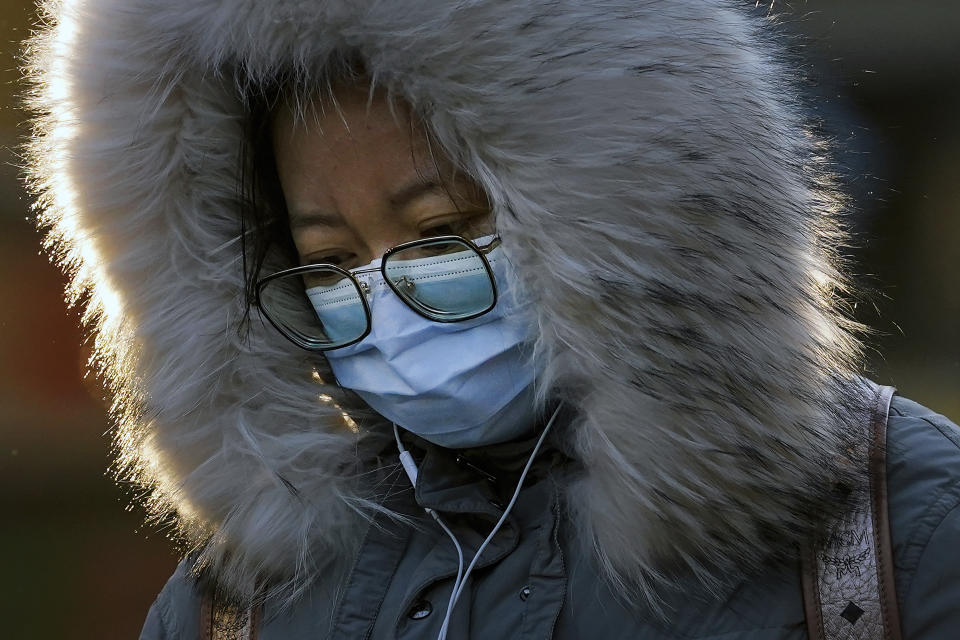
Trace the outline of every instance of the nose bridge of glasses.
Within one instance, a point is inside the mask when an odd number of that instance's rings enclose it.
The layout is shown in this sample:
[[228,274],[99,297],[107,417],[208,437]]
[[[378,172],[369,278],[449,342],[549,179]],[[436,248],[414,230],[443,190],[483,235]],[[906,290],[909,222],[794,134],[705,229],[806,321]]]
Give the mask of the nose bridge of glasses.
[[372,290],[371,279],[370,274],[380,274],[381,270],[379,266],[371,267],[352,270],[349,272],[360,288],[365,295],[371,294]]

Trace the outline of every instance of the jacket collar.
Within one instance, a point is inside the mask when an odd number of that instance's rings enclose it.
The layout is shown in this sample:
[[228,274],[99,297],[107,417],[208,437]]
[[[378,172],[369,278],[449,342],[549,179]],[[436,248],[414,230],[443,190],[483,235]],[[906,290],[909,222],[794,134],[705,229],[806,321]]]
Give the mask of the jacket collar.
[[[467,449],[447,449],[408,433],[404,437],[409,441],[415,458],[420,458],[418,480],[416,487],[416,500],[420,506],[446,512],[487,514],[496,522],[507,506],[538,439],[538,434],[499,444]],[[524,484],[531,485],[548,476],[553,471],[560,473],[569,459],[547,439],[531,466]]]

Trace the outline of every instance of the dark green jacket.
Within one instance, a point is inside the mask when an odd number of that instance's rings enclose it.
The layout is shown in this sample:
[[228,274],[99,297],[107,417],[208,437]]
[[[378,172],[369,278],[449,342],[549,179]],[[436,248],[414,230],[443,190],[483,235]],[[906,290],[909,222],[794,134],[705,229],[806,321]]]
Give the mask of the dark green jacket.
[[[776,567],[743,581],[717,598],[699,595],[696,589],[667,596],[667,620],[660,619],[644,606],[631,607],[599,579],[590,557],[576,552],[575,534],[560,514],[556,488],[543,473],[563,458],[548,451],[541,455],[508,523],[486,552],[452,618],[449,638],[630,639],[705,638],[731,640],[799,640],[806,637],[798,564]],[[910,400],[894,397],[888,428],[888,483],[897,590],[905,640],[955,640],[960,632],[960,457],[960,428],[947,419]],[[338,639],[431,639],[437,636],[456,568],[456,555],[450,542],[430,520],[423,520],[424,531],[402,526],[369,531],[356,564],[341,585],[320,584],[291,611],[280,613],[267,604],[260,636],[261,640]],[[499,514],[496,487],[473,470],[457,464],[445,449],[428,449],[415,495],[400,482],[395,496],[398,506],[413,499],[447,513],[457,525],[455,532],[475,549]],[[182,564],[150,610],[141,638],[145,640],[189,639],[198,636],[201,595]],[[527,443],[492,447],[485,471],[514,472]]]

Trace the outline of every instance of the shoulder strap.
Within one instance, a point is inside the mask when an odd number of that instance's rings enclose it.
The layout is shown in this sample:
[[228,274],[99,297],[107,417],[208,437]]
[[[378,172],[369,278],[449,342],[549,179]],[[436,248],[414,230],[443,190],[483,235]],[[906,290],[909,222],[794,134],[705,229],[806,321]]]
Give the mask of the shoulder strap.
[[200,640],[257,640],[260,615],[260,607],[256,607],[240,610],[208,594],[204,596],[201,606],[200,625]]
[[869,491],[859,492],[850,510],[834,523],[826,539],[806,549],[803,555],[802,577],[805,609],[809,640],[901,640],[899,615],[895,589],[887,504],[886,469],[885,453],[887,420],[894,387],[877,387],[868,426],[869,452],[863,451],[863,470],[869,481]]

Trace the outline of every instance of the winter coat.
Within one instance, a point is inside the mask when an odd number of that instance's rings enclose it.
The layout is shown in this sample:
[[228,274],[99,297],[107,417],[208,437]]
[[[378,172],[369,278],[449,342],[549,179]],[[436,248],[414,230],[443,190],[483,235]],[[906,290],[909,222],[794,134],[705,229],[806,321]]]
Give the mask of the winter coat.
[[[711,595],[689,582],[666,594],[659,614],[646,607],[632,607],[608,585],[598,582],[594,557],[579,550],[576,530],[561,516],[560,487],[549,480],[549,469],[563,462],[563,455],[549,452],[540,454],[534,477],[523,489],[510,527],[499,534],[451,617],[450,638],[518,638],[663,640],[681,638],[796,640],[808,638],[797,562],[774,564]],[[948,419],[898,395],[893,400],[888,427],[887,473],[896,584],[904,639],[954,640],[960,629],[960,609],[957,604],[960,563],[954,548],[960,536],[960,429]],[[268,603],[260,620],[260,640],[384,638],[436,639],[458,564],[452,543],[434,526],[422,530],[406,527],[367,531],[360,557],[346,579],[341,575],[323,576],[294,608],[282,611]],[[419,503],[463,519],[455,530],[459,539],[470,541],[469,557],[499,516],[504,494],[481,473],[456,462],[456,454],[475,455],[502,483],[524,463],[532,441],[493,446],[481,452],[456,452],[427,444],[416,493],[401,475],[394,474],[397,508],[416,517]],[[140,640],[194,639],[200,627],[201,594],[184,561],[150,610]],[[858,570],[856,564],[843,570],[853,577]]]
[[[378,612],[375,634],[435,632],[438,613],[410,620],[409,604],[420,597],[441,609],[451,553],[429,522],[415,529],[396,516],[419,513],[411,498],[469,510],[459,525],[472,545],[497,507],[439,451],[414,495],[401,483],[389,425],[332,380],[324,357],[297,350],[256,315],[245,317],[239,189],[251,170],[241,162],[250,93],[269,83],[311,85],[337,56],[359,57],[373,80],[410,104],[445,152],[485,189],[513,273],[511,283],[535,308],[542,398],[564,401],[568,412],[514,516],[491,549],[452,628],[496,636],[628,637],[802,637],[794,551],[818,534],[844,501],[835,488],[858,483],[846,452],[858,447],[866,400],[855,328],[843,313],[847,283],[840,263],[842,195],[834,188],[822,145],[805,120],[798,79],[763,14],[727,0],[653,0],[645,2],[452,0],[48,0],[47,23],[28,49],[35,123],[30,172],[50,250],[71,277],[70,296],[83,302],[95,342],[94,361],[115,396],[117,468],[157,518],[169,518],[190,554],[149,616],[148,637],[190,637],[200,588],[243,602],[266,602],[265,637],[307,637],[333,621],[347,638],[362,617]],[[927,625],[952,625],[948,602],[957,589],[945,546],[955,530],[956,430],[944,419],[901,398],[891,429],[893,514],[904,625],[927,639]],[[496,476],[510,477],[513,454],[490,451]],[[267,256],[266,271],[292,266],[276,251]],[[656,606],[675,614],[658,623],[648,612]]]

